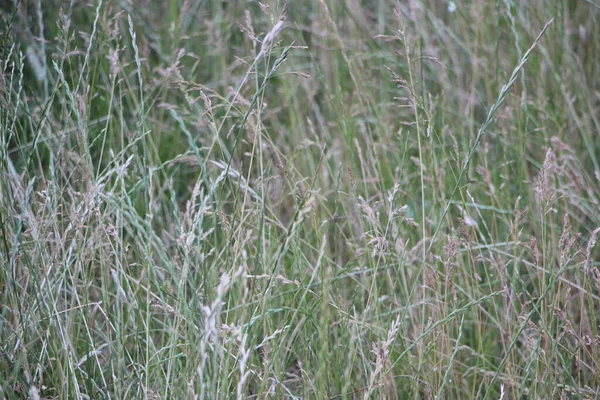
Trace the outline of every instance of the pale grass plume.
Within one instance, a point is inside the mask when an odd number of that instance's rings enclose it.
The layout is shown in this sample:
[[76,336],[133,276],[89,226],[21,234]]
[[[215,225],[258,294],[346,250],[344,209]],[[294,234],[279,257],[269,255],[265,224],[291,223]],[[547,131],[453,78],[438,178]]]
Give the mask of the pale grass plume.
[[373,352],[375,354],[376,358],[374,369],[370,374],[369,380],[369,384],[366,391],[364,393],[363,399],[367,400],[370,398],[376,388],[380,386],[381,374],[387,362],[389,362],[389,355],[390,349],[395,340],[401,325],[401,317],[399,314],[389,328],[386,340],[379,345],[373,344],[372,354]]

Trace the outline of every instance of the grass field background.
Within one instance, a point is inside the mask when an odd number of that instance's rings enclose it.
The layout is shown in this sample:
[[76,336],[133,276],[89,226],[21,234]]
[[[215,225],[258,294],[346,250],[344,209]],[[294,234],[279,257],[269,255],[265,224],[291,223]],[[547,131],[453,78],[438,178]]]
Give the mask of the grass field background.
[[600,5],[593,0],[462,0],[326,0],[277,2],[192,0],[24,0],[0,4],[0,398],[67,399],[183,398],[592,399],[600,398],[600,244]]

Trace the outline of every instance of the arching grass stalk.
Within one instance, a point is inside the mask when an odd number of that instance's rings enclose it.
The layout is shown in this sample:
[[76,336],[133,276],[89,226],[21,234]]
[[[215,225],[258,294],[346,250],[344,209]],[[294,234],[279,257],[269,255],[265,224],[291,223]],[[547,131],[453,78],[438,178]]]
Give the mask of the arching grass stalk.
[[[449,200],[446,205],[431,239],[429,245],[424,253],[420,268],[417,274],[418,276],[423,272],[427,258],[430,253],[437,236],[450,207],[453,203],[452,200],[456,194],[464,177],[472,159],[476,152],[483,136],[489,127],[497,111],[504,100],[509,90],[516,80],[532,52],[542,37],[554,20],[548,21],[513,71],[507,83],[502,88],[495,103],[491,107],[485,122],[479,130],[474,142],[467,156],[457,179]],[[443,322],[454,316],[458,311],[463,310],[467,307],[475,304],[472,301],[465,306],[454,311],[445,318],[437,322],[431,327],[425,331],[406,349],[401,354],[395,361],[393,365],[397,364],[419,340],[431,332],[433,327],[439,326]],[[419,281],[415,280],[410,291],[409,298],[412,298]],[[408,310],[404,311],[403,321]],[[478,303],[486,297],[474,302]],[[499,292],[489,296],[495,295],[501,293]]]

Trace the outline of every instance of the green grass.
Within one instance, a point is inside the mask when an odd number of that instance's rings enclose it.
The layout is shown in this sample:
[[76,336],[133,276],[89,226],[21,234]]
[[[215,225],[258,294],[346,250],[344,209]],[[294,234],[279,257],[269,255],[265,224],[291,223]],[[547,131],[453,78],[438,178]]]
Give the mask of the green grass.
[[69,2],[30,0],[0,5],[0,398],[183,398],[594,399],[600,397],[600,246],[596,245],[600,232],[600,6],[593,1],[392,1],[388,0],[269,2],[194,0]]

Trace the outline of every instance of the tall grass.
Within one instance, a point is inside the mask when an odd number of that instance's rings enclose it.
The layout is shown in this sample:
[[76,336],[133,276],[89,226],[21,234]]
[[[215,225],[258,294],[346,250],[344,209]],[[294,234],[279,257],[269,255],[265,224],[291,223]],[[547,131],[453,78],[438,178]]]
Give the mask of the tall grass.
[[29,0],[0,5],[0,398],[244,398],[535,399],[600,398],[600,249],[600,120],[600,8],[592,1],[355,1],[258,2],[199,0],[61,2]]

